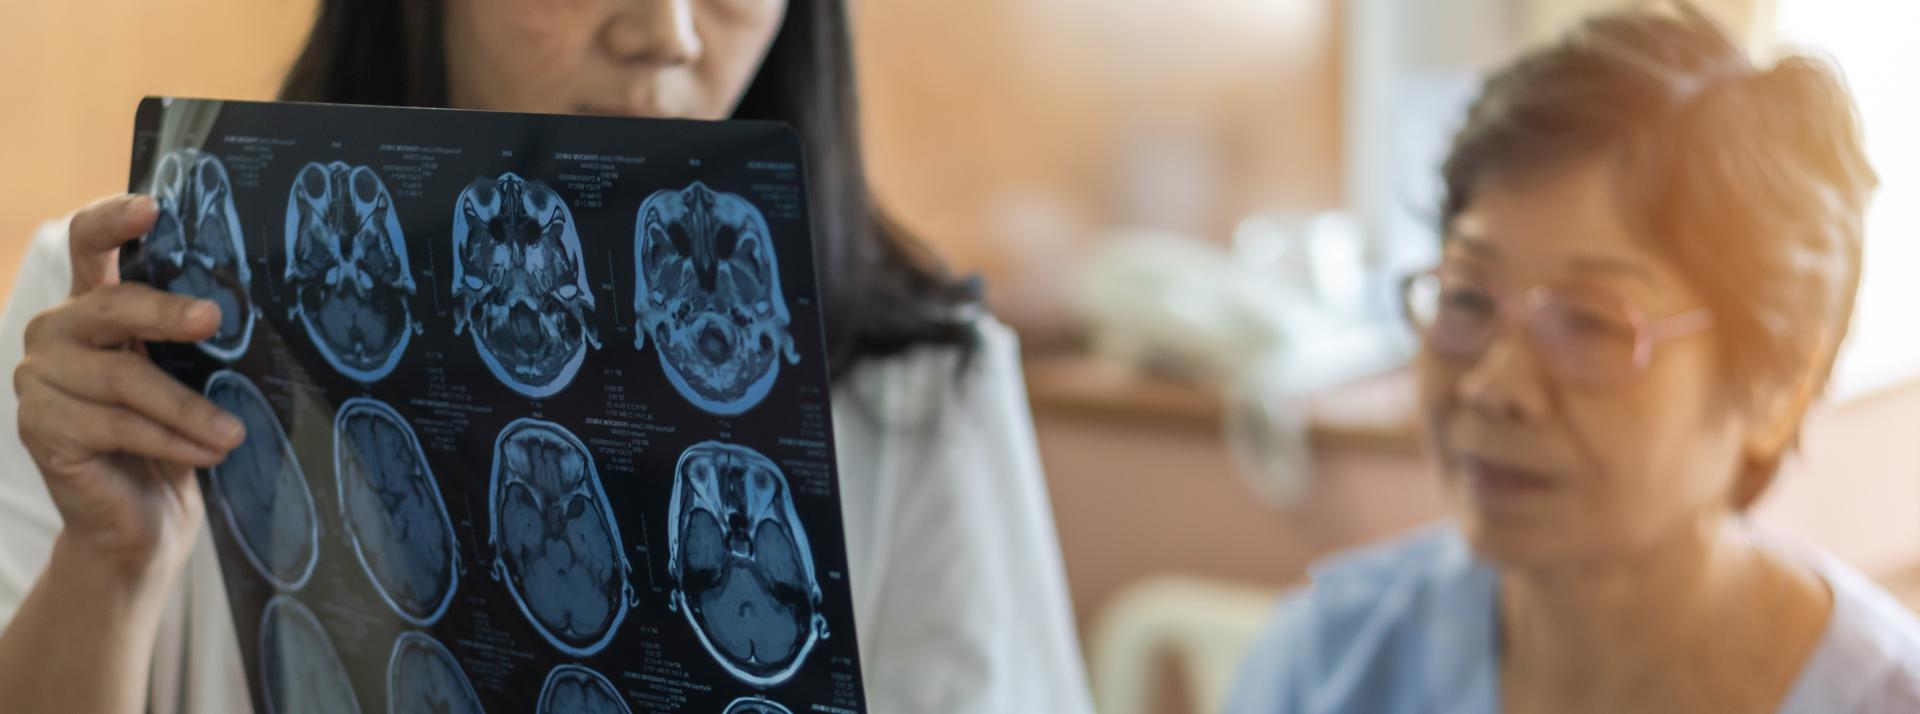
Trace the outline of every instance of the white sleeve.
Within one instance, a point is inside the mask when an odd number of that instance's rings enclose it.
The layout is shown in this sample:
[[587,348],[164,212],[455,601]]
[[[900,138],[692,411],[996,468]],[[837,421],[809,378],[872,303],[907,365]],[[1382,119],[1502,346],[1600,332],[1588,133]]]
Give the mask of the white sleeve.
[[18,399],[12,387],[11,373],[22,361],[25,324],[37,314],[59,304],[68,292],[71,276],[65,220],[43,224],[30,243],[0,321],[0,368],[4,368],[6,385],[0,397],[0,628],[6,626],[43,569],[62,524],[39,472],[18,436]]
[[896,496],[883,512],[891,536],[873,617],[859,625],[871,646],[863,653],[871,710],[879,714],[908,713],[1000,714],[1008,712],[1091,713],[1092,705],[1077,639],[1052,513],[1039,460],[1013,336],[1004,326],[985,320],[980,348],[959,390],[952,370],[929,370],[919,376],[942,383],[949,398],[930,438],[902,438],[910,444],[885,478]]

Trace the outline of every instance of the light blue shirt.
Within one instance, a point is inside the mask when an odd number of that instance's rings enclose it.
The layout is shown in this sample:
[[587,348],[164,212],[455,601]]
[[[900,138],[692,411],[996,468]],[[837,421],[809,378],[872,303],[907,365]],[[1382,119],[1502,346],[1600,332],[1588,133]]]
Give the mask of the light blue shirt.
[[[1451,527],[1432,527],[1397,540],[1341,554],[1311,568],[1312,585],[1283,599],[1270,626],[1245,663],[1227,709],[1230,714],[1432,713],[1489,714],[1501,711],[1498,677],[1495,570],[1473,554],[1461,535]],[[1832,557],[1808,548],[1782,549],[1821,575],[1833,591],[1833,608],[1824,633],[1779,710],[1783,714],[1868,714],[1920,712],[1920,620],[1864,576]]]

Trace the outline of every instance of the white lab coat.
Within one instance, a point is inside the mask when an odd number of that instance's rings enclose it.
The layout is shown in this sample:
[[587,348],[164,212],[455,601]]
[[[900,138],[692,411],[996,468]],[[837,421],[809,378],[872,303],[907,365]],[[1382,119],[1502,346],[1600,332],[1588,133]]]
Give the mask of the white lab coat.
[[[1092,710],[1073,622],[1053,520],[1036,449],[1013,333],[995,321],[980,320],[981,346],[963,377],[956,379],[957,353],[933,347],[866,364],[833,389],[833,413],[856,623],[870,710],[877,713],[1082,714]],[[150,711],[159,714],[247,712],[247,681],[212,544],[204,531],[164,619],[154,656]],[[44,566],[61,522],[33,462],[17,438],[18,398],[9,388],[0,402],[0,611],[0,624],[9,621]],[[32,241],[0,324],[0,364],[10,370],[21,361],[23,328],[33,315],[58,304],[69,290],[71,277],[65,220],[44,225]]]

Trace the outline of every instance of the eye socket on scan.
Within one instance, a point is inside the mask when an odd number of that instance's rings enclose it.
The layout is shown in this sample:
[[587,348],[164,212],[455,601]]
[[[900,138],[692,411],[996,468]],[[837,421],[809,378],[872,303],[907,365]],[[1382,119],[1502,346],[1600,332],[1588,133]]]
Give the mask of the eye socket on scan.
[[378,180],[371,171],[362,169],[354,172],[351,181],[353,197],[362,202],[371,203],[378,199],[384,193]]

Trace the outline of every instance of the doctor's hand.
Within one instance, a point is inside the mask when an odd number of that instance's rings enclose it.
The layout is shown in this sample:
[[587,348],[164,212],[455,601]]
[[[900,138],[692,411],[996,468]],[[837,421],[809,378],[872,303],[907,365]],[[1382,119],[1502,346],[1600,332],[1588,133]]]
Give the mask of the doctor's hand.
[[120,246],[152,228],[158,211],[148,196],[125,195],[103,199],[76,213],[69,227],[74,284],[63,304],[36,315],[26,327],[23,360],[14,373],[20,437],[31,454],[64,521],[63,545],[89,553],[87,558],[135,579],[176,572],[184,563],[204,516],[194,469],[220,464],[244,439],[244,427],[236,418],[159,369],[145,355],[141,342],[194,342],[213,336],[220,324],[219,308],[211,302],[167,293],[145,285],[118,281],[117,260]]

